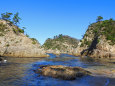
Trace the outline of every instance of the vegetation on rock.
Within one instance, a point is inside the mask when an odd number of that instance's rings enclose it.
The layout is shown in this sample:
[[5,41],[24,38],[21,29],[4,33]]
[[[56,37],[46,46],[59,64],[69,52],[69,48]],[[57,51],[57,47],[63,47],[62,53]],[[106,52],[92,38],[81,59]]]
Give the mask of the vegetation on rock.
[[12,16],[13,14],[11,13],[7,13],[9,12],[1,14],[0,23],[0,55],[3,56],[19,57],[47,57],[48,55],[46,54],[44,49],[40,47],[40,45],[38,41],[34,38],[29,38],[29,35],[25,35],[24,32],[25,27],[22,27],[22,30],[18,25],[20,19],[18,15],[20,14],[18,13],[14,14],[14,16],[13,18]]
[[38,43],[37,39],[33,38],[29,38],[32,40],[32,44],[34,44]]
[[93,34],[94,32],[95,36],[100,36],[104,35],[106,38],[106,39],[111,41],[111,44],[115,44],[115,20],[112,19],[106,20],[99,22],[98,22],[95,24],[90,26],[93,26],[94,30],[93,28]]
[[[106,40],[110,40],[109,44],[110,43],[112,45],[114,45],[115,43],[115,19],[114,21],[111,17],[109,20],[100,21],[104,18],[100,16],[97,18],[97,21],[99,22],[93,23],[90,25],[89,26],[89,27],[85,34],[83,38],[84,41],[82,41],[81,46],[82,48],[85,44],[86,45],[89,47],[91,44],[92,40],[87,40],[87,37],[91,36],[87,34],[93,34],[94,35],[93,39],[94,38],[102,36],[105,36]],[[99,37],[97,40],[98,44],[100,41]]]
[[47,49],[51,49],[56,50],[54,49],[61,50],[67,50],[68,47],[71,46],[71,48],[77,48],[78,42],[78,40],[69,36],[60,34],[61,35],[56,36],[55,35],[53,39],[50,38],[49,37],[43,45],[44,48]]
[[[19,28],[18,23],[20,22],[21,18],[19,17],[19,13],[17,11],[17,13],[13,15],[13,13],[7,12],[5,13],[1,13],[1,18],[0,19],[7,21],[7,23],[10,25],[14,25],[12,24],[16,25],[17,28],[12,28],[14,32],[14,33],[18,34],[19,33],[24,33],[24,31],[25,27],[22,28],[24,29]],[[4,24],[0,24],[0,28],[0,30],[4,30],[2,29],[1,28],[2,28],[6,29],[5,28],[4,26],[3,28]]]
[[81,51],[82,49],[81,54],[84,55],[92,55],[96,57],[98,56],[99,57],[109,57],[114,56],[115,52],[114,54],[115,48],[114,50],[115,44],[115,19],[114,21],[111,17],[109,20],[103,20],[102,22],[103,17],[99,16],[98,15],[97,22],[95,23],[90,24],[83,38],[80,42],[80,47],[82,48]]
[[3,36],[7,29],[7,26],[5,25],[6,24],[0,23],[0,36]]

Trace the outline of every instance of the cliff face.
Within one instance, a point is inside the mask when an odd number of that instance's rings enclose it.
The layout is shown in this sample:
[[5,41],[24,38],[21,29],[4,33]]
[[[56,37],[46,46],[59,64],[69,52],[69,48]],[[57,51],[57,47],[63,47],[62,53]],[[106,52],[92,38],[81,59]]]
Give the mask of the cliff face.
[[4,20],[0,20],[0,55],[5,56],[21,57],[43,57],[47,56],[45,53],[44,49],[39,46],[41,45],[37,42],[38,41],[32,38],[29,38],[23,34],[24,31],[16,26],[9,22]]
[[79,45],[74,53],[76,55],[82,55],[99,58],[114,58],[115,56],[115,21],[111,19],[109,20],[107,20],[91,24],[88,28],[83,38],[78,45]]
[[73,54],[74,49],[77,48],[78,42],[80,42],[76,39],[65,35],[61,35],[57,36],[53,36],[55,37],[53,39],[50,39],[50,38],[46,40],[46,41],[43,45],[43,46],[47,51],[47,53],[52,53],[57,54],[64,53]]

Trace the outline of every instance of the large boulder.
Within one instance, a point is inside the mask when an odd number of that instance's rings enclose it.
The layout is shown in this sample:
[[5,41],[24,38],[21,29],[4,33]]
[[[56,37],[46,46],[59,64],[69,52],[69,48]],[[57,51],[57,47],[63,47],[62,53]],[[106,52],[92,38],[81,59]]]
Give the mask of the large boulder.
[[81,77],[86,75],[90,75],[91,73],[89,71],[82,69],[84,68],[76,67],[70,67],[59,65],[54,66],[52,65],[44,65],[40,66],[40,68],[35,72],[38,73],[39,73],[45,76],[50,76],[56,78],[60,78],[66,80],[73,80],[77,78],[75,77]]

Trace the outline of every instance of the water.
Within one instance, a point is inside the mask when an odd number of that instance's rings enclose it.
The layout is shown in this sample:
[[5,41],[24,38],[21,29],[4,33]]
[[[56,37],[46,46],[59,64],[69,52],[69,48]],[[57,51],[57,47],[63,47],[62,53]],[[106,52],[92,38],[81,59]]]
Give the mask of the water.
[[102,76],[85,76],[81,78],[76,78],[76,80],[71,80],[73,81],[68,80],[54,79],[56,78],[49,77],[45,77],[41,75],[35,73],[33,70],[36,70],[39,66],[40,65],[57,65],[74,66],[72,67],[77,66],[88,69],[107,69],[109,68],[113,69],[114,68],[114,64],[111,64],[107,65],[97,62],[90,60],[86,61],[88,60],[81,59],[78,57],[73,56],[65,54],[63,54],[59,56],[56,58],[56,56],[52,54],[51,53],[49,58],[7,58],[8,61],[9,62],[0,64],[0,86],[115,86],[115,78],[110,78]]

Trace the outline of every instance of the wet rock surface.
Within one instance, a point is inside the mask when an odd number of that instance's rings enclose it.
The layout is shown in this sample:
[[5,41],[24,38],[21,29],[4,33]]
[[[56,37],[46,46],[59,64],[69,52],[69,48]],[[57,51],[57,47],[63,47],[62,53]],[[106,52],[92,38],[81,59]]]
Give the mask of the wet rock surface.
[[59,65],[54,66],[56,65],[41,65],[40,68],[35,71],[35,72],[45,76],[50,76],[54,78],[58,78],[66,80],[73,80],[77,78],[77,77],[81,77],[86,75],[90,75],[92,73],[88,71],[83,69],[84,68],[78,67],[70,67]]

